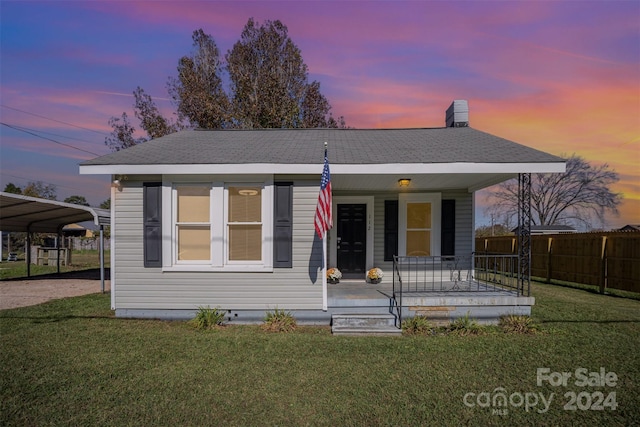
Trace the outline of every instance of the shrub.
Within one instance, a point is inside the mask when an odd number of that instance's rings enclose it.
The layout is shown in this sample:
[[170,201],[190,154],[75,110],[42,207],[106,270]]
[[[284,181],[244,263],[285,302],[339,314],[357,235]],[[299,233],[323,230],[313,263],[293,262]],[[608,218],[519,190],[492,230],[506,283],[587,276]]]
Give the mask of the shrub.
[[432,334],[434,329],[430,321],[424,316],[418,315],[407,319],[403,321],[401,326],[404,334],[411,335],[423,335]]
[[535,333],[538,331],[538,327],[530,316],[522,315],[510,314],[501,316],[499,320],[499,325],[506,333],[529,334]]
[[447,331],[455,335],[463,336],[470,335],[479,335],[485,333],[485,329],[479,324],[478,324],[476,320],[469,317],[469,312],[465,316],[458,318],[449,324]]
[[195,318],[190,321],[190,322],[195,328],[200,330],[205,329],[211,329],[223,325],[225,314],[225,312],[218,309],[219,308],[214,308],[199,306]]
[[295,319],[291,312],[285,311],[277,308],[272,311],[267,311],[264,322],[262,326],[263,330],[271,332],[291,332],[296,328],[297,324]]

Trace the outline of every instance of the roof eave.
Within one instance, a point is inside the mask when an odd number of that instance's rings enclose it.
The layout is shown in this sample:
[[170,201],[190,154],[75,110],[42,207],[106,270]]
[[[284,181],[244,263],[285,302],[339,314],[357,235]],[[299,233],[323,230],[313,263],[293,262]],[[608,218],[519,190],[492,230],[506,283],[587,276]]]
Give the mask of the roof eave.
[[[566,164],[563,160],[558,162],[486,163],[464,162],[440,163],[395,163],[373,164],[331,164],[331,173],[349,175],[384,174],[439,174],[446,173],[450,174],[471,173],[506,174],[531,173],[563,173],[566,169]],[[134,175],[139,174],[276,174],[322,174],[322,164],[287,164],[265,163],[245,163],[241,164],[146,164],[130,165],[124,164],[80,165],[80,175],[101,174],[111,175],[120,174]]]

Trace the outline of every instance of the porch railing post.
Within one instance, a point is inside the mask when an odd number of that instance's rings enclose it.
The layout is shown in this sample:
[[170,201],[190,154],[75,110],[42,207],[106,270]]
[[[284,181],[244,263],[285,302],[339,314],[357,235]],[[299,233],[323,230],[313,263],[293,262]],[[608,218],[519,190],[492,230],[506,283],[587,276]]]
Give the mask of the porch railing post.
[[518,177],[518,255],[519,262],[518,275],[518,295],[530,295],[530,280],[531,274],[530,270],[531,258],[531,237],[530,233],[531,227],[531,173],[521,173]]

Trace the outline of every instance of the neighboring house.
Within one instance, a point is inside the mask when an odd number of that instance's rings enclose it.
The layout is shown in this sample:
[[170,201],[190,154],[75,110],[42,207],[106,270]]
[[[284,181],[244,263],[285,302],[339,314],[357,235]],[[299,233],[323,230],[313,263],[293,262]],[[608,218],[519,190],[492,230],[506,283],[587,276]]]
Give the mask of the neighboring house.
[[[564,225],[532,225],[530,228],[531,235],[536,235],[559,234],[565,234],[576,233],[577,231],[576,229],[570,226]],[[512,230],[517,236],[518,232],[518,228],[517,227]]]
[[[67,225],[62,229],[62,233],[66,240],[65,246],[66,245],[74,250],[98,250],[100,245],[99,232],[99,227],[90,222],[85,222],[81,224],[74,223]],[[110,238],[105,236],[104,241],[105,250],[110,250]]]
[[625,226],[619,229],[619,231],[640,231],[640,224],[628,224],[630,225],[625,225]]
[[277,308],[293,311],[298,319],[325,322],[341,302],[330,286],[328,311],[323,311],[322,266],[322,244],[313,227],[323,162],[324,145],[327,141],[333,192],[333,225],[328,238],[328,266],[337,266],[355,289],[364,282],[365,271],[375,266],[387,273],[381,286],[392,286],[393,255],[410,256],[470,255],[474,249],[474,192],[527,172],[565,172],[564,159],[468,127],[466,102],[455,101],[447,112],[447,127],[415,129],[288,129],[240,130],[192,130],[179,132],[81,163],[80,174],[109,174],[112,178],[111,273],[112,305],[119,317],[186,318],[200,306],[221,307],[231,320],[262,320],[265,311]]
[[97,231],[95,226],[91,227],[87,225],[81,225],[76,223],[72,223],[67,225],[62,228],[62,232],[63,236],[68,237],[79,237],[92,238],[96,237]]

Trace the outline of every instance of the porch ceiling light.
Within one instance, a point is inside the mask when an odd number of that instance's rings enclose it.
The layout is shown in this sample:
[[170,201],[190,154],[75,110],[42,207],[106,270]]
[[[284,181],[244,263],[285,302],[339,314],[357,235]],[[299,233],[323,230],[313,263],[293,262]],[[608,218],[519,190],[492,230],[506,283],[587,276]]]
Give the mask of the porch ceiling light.
[[112,187],[118,189],[120,192],[122,189],[122,181],[128,180],[126,175],[115,175],[114,180],[113,180],[111,185]]
[[403,178],[398,180],[398,184],[402,187],[408,187],[411,181],[411,179]]
[[243,196],[254,196],[258,194],[258,191],[253,189],[242,189],[238,190],[238,193]]

